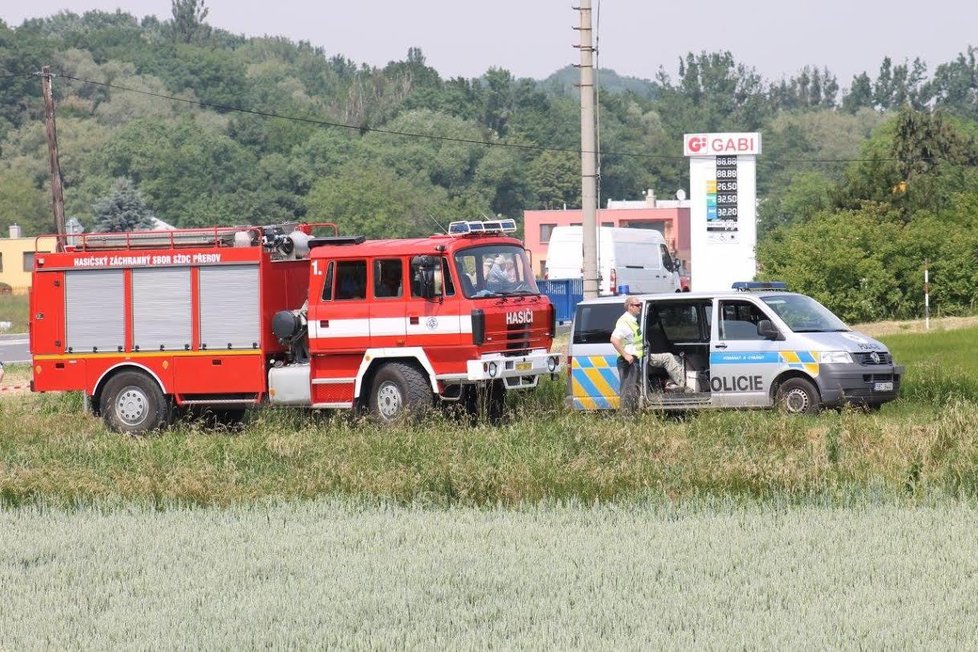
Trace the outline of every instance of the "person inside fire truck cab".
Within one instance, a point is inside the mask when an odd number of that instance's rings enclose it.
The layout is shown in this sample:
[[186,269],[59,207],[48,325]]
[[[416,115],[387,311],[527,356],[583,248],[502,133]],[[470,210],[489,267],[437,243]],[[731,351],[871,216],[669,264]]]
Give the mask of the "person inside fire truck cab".
[[338,286],[337,299],[341,300],[346,299],[361,299],[365,298],[365,293],[364,289],[365,285],[364,280],[360,278],[355,269],[342,267],[341,265]]
[[504,261],[503,268],[507,276],[507,280],[512,283],[516,283],[518,279],[514,261],[508,258]]
[[398,262],[398,267],[391,264],[382,265],[378,282],[375,288],[375,295],[379,297],[398,297],[402,294],[401,271]]
[[486,289],[491,292],[501,292],[509,290],[512,285],[505,269],[506,259],[502,254],[496,257],[488,274],[486,284]]

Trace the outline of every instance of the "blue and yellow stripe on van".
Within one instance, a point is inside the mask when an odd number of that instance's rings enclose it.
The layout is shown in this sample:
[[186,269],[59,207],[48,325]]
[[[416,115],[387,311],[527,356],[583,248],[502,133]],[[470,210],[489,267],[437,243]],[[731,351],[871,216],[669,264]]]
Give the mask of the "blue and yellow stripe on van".
[[787,368],[803,370],[813,377],[819,376],[819,352],[809,351],[754,351],[720,352],[714,351],[710,356],[711,367],[720,365],[731,364],[776,364]]
[[620,382],[617,369],[617,356],[596,355],[592,356],[573,356],[571,363],[571,395],[574,409],[586,410],[617,409],[619,405],[619,394]]

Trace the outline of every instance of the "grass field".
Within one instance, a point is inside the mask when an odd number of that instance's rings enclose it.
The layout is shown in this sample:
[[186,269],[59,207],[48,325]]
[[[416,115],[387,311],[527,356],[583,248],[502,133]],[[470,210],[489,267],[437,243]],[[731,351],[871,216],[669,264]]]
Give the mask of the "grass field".
[[28,303],[28,296],[25,294],[21,295],[17,294],[0,294],[0,321],[7,321],[11,322],[11,328],[6,332],[13,333],[26,333],[28,329],[28,318],[29,314]]
[[[813,418],[788,418],[772,411],[706,412],[677,418],[566,413],[561,404],[564,385],[556,382],[510,401],[511,419],[501,427],[463,427],[447,418],[394,428],[295,410],[258,410],[240,432],[210,431],[189,424],[143,439],[107,433],[99,420],[84,414],[78,394],[0,394],[0,649],[158,647],[520,648],[761,647],[975,648],[978,642],[973,584],[978,573],[978,363],[971,351],[978,329],[885,335],[898,361],[908,369],[902,398],[875,413],[829,411]],[[24,382],[30,369],[14,366],[3,384]]]
[[513,417],[502,427],[463,427],[448,419],[431,419],[420,426],[380,427],[364,421],[352,421],[347,413],[320,415],[298,410],[261,410],[241,432],[217,432],[186,424],[148,438],[134,439],[106,432],[100,421],[82,413],[80,396],[73,394],[11,396],[0,401],[0,500],[11,506],[40,500],[68,506],[115,496],[158,503],[221,505],[265,499],[310,499],[325,495],[368,496],[408,504],[514,505],[541,500],[611,501],[653,496],[672,500],[714,496],[785,499],[827,495],[843,502],[867,493],[924,498],[978,495],[978,440],[973,433],[978,417],[978,363],[969,351],[978,330],[964,330],[888,336],[897,360],[909,366],[902,399],[871,415],[856,411],[828,412],[814,418],[790,418],[773,411],[702,412],[679,420],[650,413],[625,419],[615,414],[568,413],[561,405],[564,383],[554,382],[510,402]]
[[973,649],[978,643],[978,607],[973,597],[978,567],[978,512],[972,502],[909,507],[894,504],[865,504],[848,508],[720,503],[677,506],[634,504],[595,507],[544,504],[519,509],[409,508],[321,500],[296,504],[160,511],[130,505],[66,511],[36,508],[0,511],[1,649],[253,649],[257,648],[426,649],[849,648]]

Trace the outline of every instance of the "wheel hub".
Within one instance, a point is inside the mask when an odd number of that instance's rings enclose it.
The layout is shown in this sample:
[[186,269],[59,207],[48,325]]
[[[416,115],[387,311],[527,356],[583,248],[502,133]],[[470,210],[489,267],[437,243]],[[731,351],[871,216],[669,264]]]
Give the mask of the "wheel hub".
[[386,420],[390,420],[399,415],[403,408],[403,399],[401,393],[396,385],[390,382],[383,382],[377,391],[377,404],[380,415]]
[[809,400],[806,392],[799,389],[793,389],[788,392],[785,398],[785,405],[790,412],[803,412],[808,408]]
[[135,388],[129,387],[120,392],[116,400],[116,412],[120,419],[128,425],[134,425],[139,423],[144,419],[148,409],[148,401],[146,396],[140,391]]

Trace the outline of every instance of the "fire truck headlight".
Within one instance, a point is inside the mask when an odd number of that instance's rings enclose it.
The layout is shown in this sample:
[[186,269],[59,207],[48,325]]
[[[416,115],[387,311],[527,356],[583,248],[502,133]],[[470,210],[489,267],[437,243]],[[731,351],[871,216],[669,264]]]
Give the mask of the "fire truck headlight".
[[487,369],[488,375],[493,379],[496,375],[498,370],[496,362],[488,362]]
[[558,360],[556,356],[549,356],[547,359],[547,363],[548,369],[551,373],[555,371],[558,365]]

